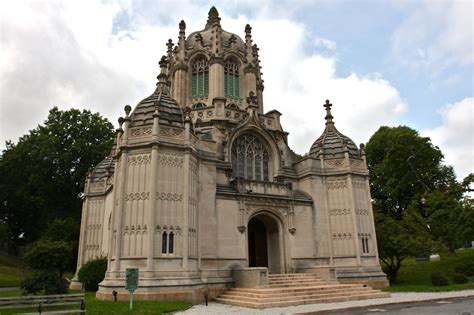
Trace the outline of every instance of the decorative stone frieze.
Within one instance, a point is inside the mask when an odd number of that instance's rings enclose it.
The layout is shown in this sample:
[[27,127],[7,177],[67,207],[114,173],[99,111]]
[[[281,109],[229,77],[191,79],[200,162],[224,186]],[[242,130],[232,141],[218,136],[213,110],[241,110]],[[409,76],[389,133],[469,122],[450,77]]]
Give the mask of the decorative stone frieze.
[[132,138],[139,137],[148,136],[152,134],[152,128],[151,126],[148,126],[144,127],[135,127],[130,129],[130,137]]
[[125,200],[128,201],[135,201],[144,200],[148,200],[150,196],[150,192],[138,192],[134,193],[129,193],[125,195]]
[[141,165],[150,164],[151,160],[151,155],[150,153],[147,153],[143,154],[134,154],[129,156],[128,159],[128,165],[133,166],[137,165]]
[[178,202],[182,201],[182,194],[167,192],[157,192],[156,195],[156,199],[161,200],[173,201]]

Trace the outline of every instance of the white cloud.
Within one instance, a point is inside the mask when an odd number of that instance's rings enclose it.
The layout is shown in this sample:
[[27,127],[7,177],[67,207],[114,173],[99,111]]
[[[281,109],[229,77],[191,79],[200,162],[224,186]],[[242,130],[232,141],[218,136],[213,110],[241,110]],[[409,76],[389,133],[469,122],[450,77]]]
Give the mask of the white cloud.
[[[98,111],[114,122],[121,115],[125,104],[134,105],[153,91],[158,71],[157,62],[166,49],[165,44],[169,37],[176,41],[179,21],[183,16],[187,24],[187,33],[204,27],[208,8],[195,4],[181,5],[170,19],[167,1],[157,9],[143,10],[128,2],[52,2],[9,2],[8,7],[2,2],[1,14],[2,24],[2,53],[0,86],[1,114],[1,141],[11,138],[16,138],[42,121],[51,107],[57,104],[60,108],[79,107]],[[395,88],[378,73],[337,76],[337,58],[303,52],[306,32],[304,25],[284,18],[276,18],[268,8],[259,11],[258,16],[251,19],[243,16],[229,16],[230,11],[220,10],[223,28],[243,37],[245,24],[250,23],[253,28],[254,43],[259,44],[265,82],[264,103],[267,111],[275,108],[282,112],[283,125],[290,134],[290,146],[299,153],[307,152],[315,139],[322,133],[324,126],[324,101],[329,98],[334,105],[333,112],[337,128],[357,143],[365,142],[380,125],[395,125],[407,106]],[[335,43],[328,39],[319,38],[322,45],[335,48]],[[124,15],[128,20],[117,21],[117,17]]]
[[461,180],[470,173],[474,173],[474,98],[470,97],[455,103],[443,106],[438,112],[442,117],[442,124],[436,128],[424,130],[421,135],[430,137],[433,144],[439,147],[445,155],[445,162],[449,165],[453,165],[458,179]]
[[317,36],[314,40],[314,45],[317,47],[323,48],[331,50],[335,50],[336,48],[336,42],[324,38],[318,37]]
[[413,4],[407,3],[406,10],[406,17],[394,32],[392,39],[392,48],[394,56],[398,62],[415,71],[424,71],[434,76],[439,76],[451,66],[462,66],[474,63],[474,27],[473,23],[474,5],[473,1],[425,1]]

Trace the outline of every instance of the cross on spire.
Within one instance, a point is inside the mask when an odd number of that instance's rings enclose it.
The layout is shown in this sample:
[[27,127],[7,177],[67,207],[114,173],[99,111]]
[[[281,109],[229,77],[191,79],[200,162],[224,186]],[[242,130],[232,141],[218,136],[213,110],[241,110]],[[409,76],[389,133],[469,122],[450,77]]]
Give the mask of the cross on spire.
[[332,105],[329,100],[326,100],[325,104],[323,105],[325,108],[327,113],[325,117],[326,121],[326,124],[333,124],[333,123],[332,119],[334,118],[331,113],[331,109]]

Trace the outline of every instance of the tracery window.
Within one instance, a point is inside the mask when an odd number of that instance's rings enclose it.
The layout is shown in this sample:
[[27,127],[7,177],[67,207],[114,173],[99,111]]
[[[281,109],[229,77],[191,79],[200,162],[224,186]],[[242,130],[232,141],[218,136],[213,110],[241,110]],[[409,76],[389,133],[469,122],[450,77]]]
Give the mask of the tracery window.
[[226,97],[239,98],[240,94],[239,69],[239,65],[235,60],[229,59],[224,64],[224,83],[225,95]]
[[201,57],[196,60],[193,64],[192,71],[192,76],[191,93],[193,97],[202,97],[208,95],[209,87],[209,67],[208,62],[205,57]]
[[233,171],[235,177],[240,177],[251,180],[265,181],[269,181],[269,156],[266,148],[259,138],[251,134],[247,133],[238,137],[233,143],[231,153],[231,159]]

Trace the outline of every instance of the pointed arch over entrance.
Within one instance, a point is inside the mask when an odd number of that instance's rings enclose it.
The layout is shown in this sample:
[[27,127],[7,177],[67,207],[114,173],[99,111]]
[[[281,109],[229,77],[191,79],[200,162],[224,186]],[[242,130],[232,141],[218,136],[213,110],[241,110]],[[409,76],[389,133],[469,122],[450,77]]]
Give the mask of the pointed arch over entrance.
[[279,273],[284,272],[283,263],[283,236],[281,226],[275,217],[266,213],[261,213],[249,219],[248,226],[248,261],[249,267],[268,267],[270,273]]

